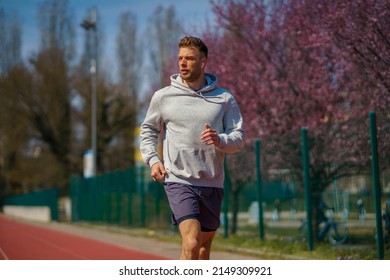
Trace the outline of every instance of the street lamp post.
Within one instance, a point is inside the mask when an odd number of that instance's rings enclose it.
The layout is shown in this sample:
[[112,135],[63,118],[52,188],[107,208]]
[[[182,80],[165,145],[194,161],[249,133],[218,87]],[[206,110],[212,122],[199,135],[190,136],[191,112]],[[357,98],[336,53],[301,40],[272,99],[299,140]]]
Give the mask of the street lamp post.
[[92,50],[93,51],[89,50],[90,54],[90,64],[91,86],[92,95],[91,102],[91,137],[92,159],[92,176],[96,176],[97,172],[97,122],[96,118],[97,98],[97,36],[97,26],[96,28],[97,16],[96,9],[91,9],[89,19],[84,20],[81,25],[86,31],[88,36],[92,30],[93,38],[93,45]]

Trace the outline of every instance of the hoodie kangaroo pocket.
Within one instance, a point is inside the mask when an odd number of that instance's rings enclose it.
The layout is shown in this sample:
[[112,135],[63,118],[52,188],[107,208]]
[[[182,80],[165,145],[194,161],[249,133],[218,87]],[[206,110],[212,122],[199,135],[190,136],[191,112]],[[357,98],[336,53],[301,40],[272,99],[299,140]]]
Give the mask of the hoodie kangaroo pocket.
[[207,178],[218,178],[223,176],[223,154],[216,149],[212,147],[205,147],[207,148],[189,149],[176,149],[177,153],[173,155],[174,160],[173,160],[171,168],[173,173],[177,176],[182,176],[186,178],[202,179]]

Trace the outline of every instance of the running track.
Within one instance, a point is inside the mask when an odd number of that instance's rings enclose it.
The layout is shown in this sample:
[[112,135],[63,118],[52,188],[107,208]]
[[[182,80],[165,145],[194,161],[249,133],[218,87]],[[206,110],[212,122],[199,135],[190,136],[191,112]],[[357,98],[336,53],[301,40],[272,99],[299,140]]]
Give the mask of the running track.
[[82,237],[16,221],[0,215],[0,260],[161,260],[166,258],[134,250],[95,240]]

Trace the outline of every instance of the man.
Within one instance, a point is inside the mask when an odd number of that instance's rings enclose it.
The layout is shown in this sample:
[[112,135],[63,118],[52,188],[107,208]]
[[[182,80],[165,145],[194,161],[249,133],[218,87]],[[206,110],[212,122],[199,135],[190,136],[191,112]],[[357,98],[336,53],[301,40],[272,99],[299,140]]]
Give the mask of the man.
[[[208,48],[198,37],[183,37],[178,44],[179,49],[178,60],[180,74],[171,75],[171,85],[157,91],[153,96],[144,121],[141,126],[141,152],[144,160],[150,167],[153,180],[163,182],[172,212],[172,219],[174,224],[178,224],[182,240],[182,248],[180,259],[209,259],[212,240],[220,224],[220,212],[223,196],[224,164],[224,154],[236,152],[243,147],[245,135],[241,113],[234,97],[226,89],[216,87],[217,77],[211,74],[205,74],[208,57]],[[159,158],[157,150],[158,136],[162,129],[163,135],[163,160]]]

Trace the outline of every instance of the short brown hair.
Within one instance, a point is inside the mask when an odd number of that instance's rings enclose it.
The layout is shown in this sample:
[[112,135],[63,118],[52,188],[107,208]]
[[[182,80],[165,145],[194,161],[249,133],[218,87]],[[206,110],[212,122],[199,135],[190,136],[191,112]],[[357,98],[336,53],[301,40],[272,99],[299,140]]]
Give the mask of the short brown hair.
[[208,49],[205,43],[199,38],[190,36],[186,36],[179,40],[178,46],[179,48],[186,47],[194,47],[200,52],[204,54],[206,58],[208,55]]

